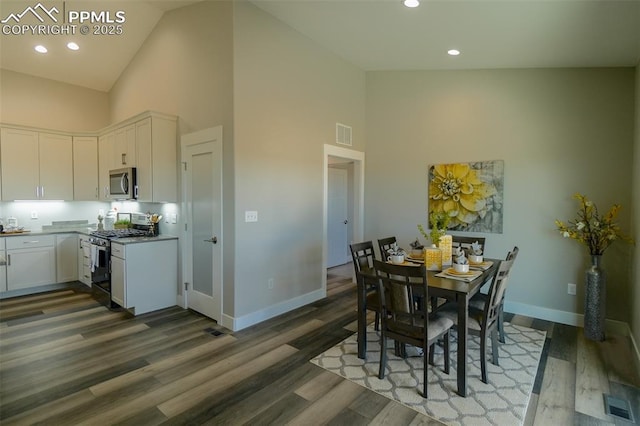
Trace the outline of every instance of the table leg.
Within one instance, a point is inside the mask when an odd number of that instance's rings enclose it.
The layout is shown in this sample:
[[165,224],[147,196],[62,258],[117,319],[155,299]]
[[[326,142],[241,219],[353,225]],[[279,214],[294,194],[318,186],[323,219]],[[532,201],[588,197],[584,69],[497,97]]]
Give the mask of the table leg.
[[366,355],[366,292],[363,278],[357,278],[357,303],[358,307],[357,318],[357,324],[358,334],[357,338],[358,354],[358,358],[365,359]]
[[457,374],[458,394],[461,396],[466,397],[467,393],[467,346],[468,330],[467,326],[468,320],[468,299],[464,296],[460,296],[458,299],[458,323],[457,332],[458,336],[457,355]]

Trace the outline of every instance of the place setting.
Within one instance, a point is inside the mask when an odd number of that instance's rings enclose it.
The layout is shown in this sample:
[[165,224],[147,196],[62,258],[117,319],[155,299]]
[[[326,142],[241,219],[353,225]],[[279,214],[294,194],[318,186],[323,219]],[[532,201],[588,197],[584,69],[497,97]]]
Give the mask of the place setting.
[[[440,277],[453,279],[470,282],[477,278],[485,269],[480,268],[481,262],[474,265],[480,269],[471,268],[470,263],[465,254],[464,250],[460,247],[456,247],[453,251],[453,265],[450,267],[435,275],[435,276]],[[480,258],[476,257],[476,260],[482,259],[481,255]],[[487,269],[493,264],[491,263],[486,269]]]

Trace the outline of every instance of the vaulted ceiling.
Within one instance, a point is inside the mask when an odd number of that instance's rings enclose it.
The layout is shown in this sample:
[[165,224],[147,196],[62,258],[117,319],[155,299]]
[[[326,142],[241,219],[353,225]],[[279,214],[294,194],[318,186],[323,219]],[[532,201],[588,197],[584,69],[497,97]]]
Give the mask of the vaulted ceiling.
[[[419,7],[413,9],[405,8],[399,0],[252,0],[255,5],[363,70],[477,69],[498,68],[575,67],[620,67],[637,66],[640,62],[640,0],[498,0],[423,0]],[[71,11],[105,11],[114,19],[118,11],[125,11],[124,34],[109,36],[75,36],[81,50],[71,51],[64,46],[71,36],[6,34],[0,35],[0,67],[19,72],[69,83],[104,91],[108,91],[166,11],[191,4],[193,0],[119,1],[94,0],[90,1],[42,1],[42,6],[49,11],[56,7],[60,17]],[[23,1],[3,0],[0,4],[0,19],[8,20],[4,25],[17,25],[16,15],[39,5],[38,0]],[[20,23],[39,24],[38,19],[30,10],[20,18]],[[49,54],[37,54],[32,48],[37,44],[47,45]],[[462,53],[456,57],[448,56],[447,49],[459,49]]]

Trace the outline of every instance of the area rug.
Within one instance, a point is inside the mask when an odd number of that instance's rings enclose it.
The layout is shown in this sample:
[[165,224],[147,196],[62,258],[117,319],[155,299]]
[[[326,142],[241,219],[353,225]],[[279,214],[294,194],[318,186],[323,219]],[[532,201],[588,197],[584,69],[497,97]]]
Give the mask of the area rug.
[[367,330],[367,361],[357,358],[357,333],[311,360],[314,364],[444,423],[452,425],[522,425],[533,386],[545,338],[546,332],[505,323],[506,342],[500,345],[499,367],[490,362],[490,352],[487,357],[488,384],[481,382],[479,337],[470,336],[468,344],[468,363],[467,372],[468,394],[467,398],[457,395],[456,366],[457,348],[455,333],[451,341],[451,370],[449,376],[443,372],[443,349],[436,346],[434,365],[429,366],[428,399],[423,399],[417,391],[422,388],[423,363],[415,348],[408,348],[409,355],[405,360],[393,354],[393,341],[388,342],[388,356],[387,371],[384,379],[378,379],[380,352],[380,335],[370,325]]

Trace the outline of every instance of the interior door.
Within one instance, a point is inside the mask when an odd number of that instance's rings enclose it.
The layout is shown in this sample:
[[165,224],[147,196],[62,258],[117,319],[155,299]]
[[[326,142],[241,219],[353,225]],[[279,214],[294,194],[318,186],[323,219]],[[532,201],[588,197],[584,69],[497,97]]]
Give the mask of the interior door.
[[344,264],[349,262],[348,239],[348,174],[345,168],[328,167],[328,222],[327,226],[328,252],[328,258],[327,267],[331,267]]
[[183,206],[185,214],[185,227],[186,231],[184,267],[184,282],[188,283],[185,295],[188,307],[220,322],[222,313],[222,195],[222,126],[182,136],[183,186]]

